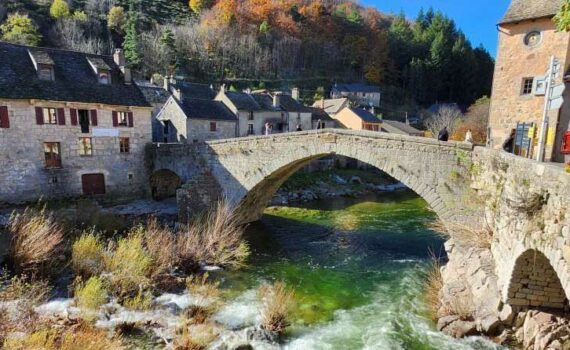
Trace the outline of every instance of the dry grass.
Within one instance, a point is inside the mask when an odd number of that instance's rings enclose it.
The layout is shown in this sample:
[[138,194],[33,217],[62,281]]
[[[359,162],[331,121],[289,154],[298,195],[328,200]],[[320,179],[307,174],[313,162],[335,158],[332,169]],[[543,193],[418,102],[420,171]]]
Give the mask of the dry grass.
[[88,278],[100,274],[103,268],[105,250],[102,242],[99,236],[92,232],[90,233],[84,233],[79,239],[75,241],[72,247],[72,267],[76,274],[84,278]]
[[122,303],[124,307],[130,310],[143,311],[149,311],[152,307],[152,303],[153,297],[151,293],[139,290],[139,291],[134,297],[126,298]]
[[173,342],[173,349],[178,350],[202,350],[207,349],[208,345],[214,341],[218,334],[214,326],[208,323],[189,326],[189,321],[183,321],[179,331]]
[[12,265],[16,273],[28,273],[38,275],[53,273],[54,261],[56,261],[61,252],[64,235],[64,231],[62,227],[56,220],[52,214],[47,212],[44,208],[40,210],[28,208],[24,212],[20,213],[14,212],[11,216],[9,222],[9,230],[11,234],[11,240],[9,256]]
[[99,277],[96,276],[89,278],[85,284],[81,283],[77,283],[75,289],[75,300],[78,307],[85,309],[95,310],[106,303],[108,299],[108,293],[103,280]]
[[433,256],[432,261],[430,266],[426,272],[426,277],[425,288],[424,293],[427,306],[427,310],[429,318],[433,321],[437,321],[438,317],[438,312],[442,305],[440,294],[444,285],[443,279],[441,273],[441,265],[440,260]]
[[209,319],[213,312],[214,311],[210,308],[197,305],[192,305],[183,310],[183,316],[188,319],[188,322],[195,324],[204,324]]
[[429,225],[429,228],[443,237],[447,239],[450,238],[454,239],[457,243],[463,246],[489,249],[491,247],[493,236],[493,231],[487,223],[481,224],[477,229],[457,222],[444,222],[440,219],[437,219]]
[[294,291],[288,289],[283,282],[277,282],[271,285],[265,285],[261,286],[258,293],[262,301],[262,307],[261,311],[262,319],[262,326],[265,330],[281,334],[289,324],[288,319],[291,309],[294,304],[295,296]]
[[474,310],[473,302],[471,297],[466,295],[454,295],[452,299],[445,303],[445,307],[449,315],[454,315],[458,316],[462,320],[472,320],[473,316]]
[[209,273],[204,273],[201,278],[195,276],[191,276],[186,279],[186,287],[189,293],[196,297],[201,298],[205,301],[206,300],[216,300],[220,298],[219,282],[212,282],[208,281],[209,277]]
[[247,245],[243,240],[244,226],[240,224],[239,220],[234,211],[226,201],[219,201],[214,208],[203,217],[190,224],[178,234],[177,245],[176,249],[180,264],[183,266],[192,266],[198,263],[214,265],[233,268],[238,268],[242,266],[249,255],[249,249]]
[[141,286],[145,286],[149,284],[148,276],[152,268],[152,258],[145,248],[144,243],[144,233],[139,227],[132,230],[127,237],[119,239],[114,250],[109,246],[108,253],[105,259],[105,263],[106,271],[110,273],[110,280],[113,294],[120,297],[134,296],[139,291]]
[[170,273],[173,269],[176,263],[174,258],[175,246],[175,237],[169,229],[159,224],[157,218],[152,218],[147,223],[145,230],[145,241],[147,249],[152,259],[152,268],[151,277],[153,280],[157,279],[166,274]]

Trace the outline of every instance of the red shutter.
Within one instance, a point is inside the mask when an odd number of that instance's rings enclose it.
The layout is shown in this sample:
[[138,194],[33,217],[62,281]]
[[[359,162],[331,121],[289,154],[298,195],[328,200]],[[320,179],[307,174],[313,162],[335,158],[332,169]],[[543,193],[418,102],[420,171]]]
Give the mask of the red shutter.
[[91,122],[92,126],[96,126],[98,125],[98,121],[97,110],[91,110]]
[[36,114],[36,121],[38,125],[42,125],[44,124],[43,113],[43,108],[39,107],[38,107],[35,108]]
[[134,127],[134,121],[133,114],[132,112],[128,112],[128,127]]
[[118,127],[118,113],[115,111],[112,112],[112,117],[113,127]]
[[71,125],[76,126],[78,125],[78,117],[77,110],[75,109],[70,109],[70,119]]
[[9,121],[8,108],[5,106],[0,106],[0,128],[9,128],[10,126]]
[[65,112],[63,108],[59,108],[57,109],[58,125],[64,125],[66,124],[65,117]]
[[561,153],[564,154],[570,154],[570,131],[566,131],[564,134],[563,141],[561,149]]

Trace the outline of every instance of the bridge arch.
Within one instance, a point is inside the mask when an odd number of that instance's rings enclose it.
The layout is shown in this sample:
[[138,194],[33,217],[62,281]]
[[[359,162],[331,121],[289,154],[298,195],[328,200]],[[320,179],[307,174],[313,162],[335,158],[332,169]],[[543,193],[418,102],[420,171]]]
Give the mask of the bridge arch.
[[254,221],[258,219],[276,191],[291,175],[312,161],[330,155],[340,155],[355,159],[375,167],[396,179],[421,196],[443,220],[461,216],[461,205],[455,205],[457,201],[464,199],[467,187],[465,183],[469,177],[469,165],[465,158],[470,158],[471,145],[453,142],[444,143],[431,139],[386,134],[377,132],[338,130],[326,130],[320,133],[308,132],[207,142],[210,154],[209,166],[222,190],[223,195],[240,208],[245,221]]
[[182,181],[179,175],[173,171],[168,169],[160,169],[152,173],[149,180],[151,189],[152,198],[155,200],[161,200],[169,198],[175,197],[177,189],[182,185]]
[[505,287],[506,291],[504,301],[509,305],[521,308],[539,308],[564,309],[568,304],[568,300],[561,281],[558,274],[553,266],[547,256],[537,249],[527,249],[515,259],[509,281]]

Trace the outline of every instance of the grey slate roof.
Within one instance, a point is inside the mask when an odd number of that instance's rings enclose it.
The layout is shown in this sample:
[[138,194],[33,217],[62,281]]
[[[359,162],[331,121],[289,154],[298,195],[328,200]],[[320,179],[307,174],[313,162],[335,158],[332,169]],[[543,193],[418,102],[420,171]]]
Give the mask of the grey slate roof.
[[389,133],[408,135],[415,136],[425,134],[421,131],[407,124],[398,121],[390,120],[382,120],[382,129]]
[[204,84],[195,83],[187,82],[178,82],[174,84],[174,88],[180,89],[182,95],[189,98],[208,99],[213,100],[216,94],[214,90],[212,89],[210,85]]
[[252,94],[251,96],[253,97],[262,110],[273,111],[280,111],[283,109],[279,106],[275,107],[273,105],[273,99],[270,95],[266,94]]
[[[31,99],[70,102],[99,103],[112,105],[150,107],[143,94],[135,84],[124,84],[123,75],[111,56],[102,56],[62,50],[43,48],[31,48],[24,46],[0,42],[0,98],[11,99]],[[47,81],[39,79],[28,50],[39,52],[41,56],[46,55],[53,61],[55,81]],[[103,60],[111,69],[112,85],[99,84],[98,79],[87,58],[95,58]]]
[[353,84],[337,84],[333,87],[338,91],[355,92],[363,92],[367,93],[380,92],[380,87],[376,86],[359,83],[355,83]]
[[525,20],[554,16],[561,7],[563,0],[512,0],[510,5],[505,15],[500,22],[500,24],[510,23]]
[[312,114],[312,121],[318,121],[319,119],[323,121],[334,121],[334,119],[327,113],[323,110],[319,108],[313,107],[306,107]]
[[365,122],[370,123],[381,123],[381,120],[379,119],[374,115],[368,111],[364,109],[356,108],[350,108],[351,111],[356,114],[359,118]]
[[184,99],[180,105],[188,119],[204,119],[208,120],[231,121],[237,121],[237,118],[222,102],[218,101],[202,99]]
[[155,85],[150,84],[141,82],[135,82],[143,94],[148,103],[153,104],[165,104],[168,99],[171,95],[169,92],[162,88]]
[[293,112],[308,113],[312,112],[309,108],[300,103],[294,99],[291,95],[284,95],[280,95],[280,105],[282,109],[289,112]]
[[239,92],[226,91],[225,94],[235,106],[238,110],[255,111],[259,111],[263,109],[250,94]]

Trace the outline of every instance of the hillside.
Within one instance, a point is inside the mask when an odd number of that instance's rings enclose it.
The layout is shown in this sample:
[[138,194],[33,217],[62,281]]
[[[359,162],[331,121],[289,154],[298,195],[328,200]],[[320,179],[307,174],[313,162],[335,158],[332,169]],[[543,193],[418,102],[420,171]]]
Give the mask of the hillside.
[[37,28],[39,36],[30,42],[39,45],[108,54],[116,47],[124,47],[131,64],[140,77],[148,78],[155,73],[183,75],[192,79],[211,82],[227,82],[237,87],[276,87],[296,85],[301,87],[305,98],[309,100],[327,90],[334,82],[364,81],[385,86],[385,113],[399,113],[399,109],[410,110],[436,102],[451,101],[467,106],[483,95],[489,95],[494,62],[483,48],[473,48],[454,22],[442,13],[431,10],[422,13],[412,22],[402,16],[391,16],[346,0],[196,0],[184,1],[172,0],[55,0],[58,4],[52,5],[53,0],[5,0],[0,7],[1,34],[4,41],[24,41],[29,39],[11,35],[8,16],[18,13],[28,15],[32,23],[17,24]]

